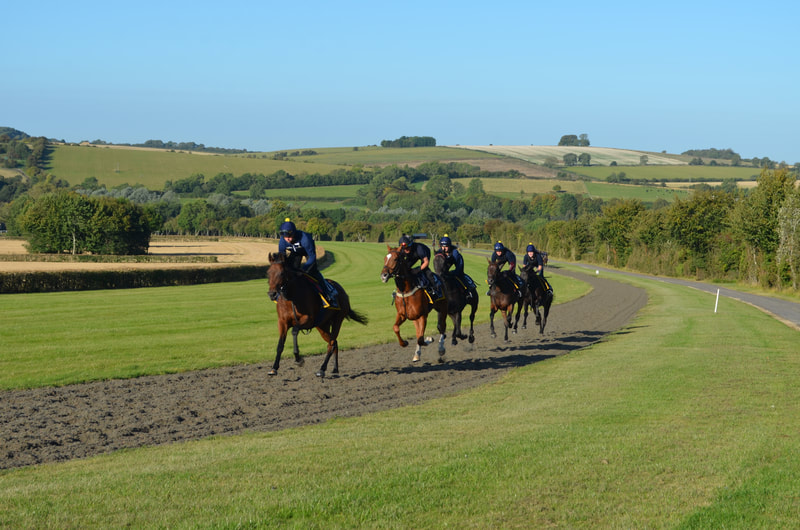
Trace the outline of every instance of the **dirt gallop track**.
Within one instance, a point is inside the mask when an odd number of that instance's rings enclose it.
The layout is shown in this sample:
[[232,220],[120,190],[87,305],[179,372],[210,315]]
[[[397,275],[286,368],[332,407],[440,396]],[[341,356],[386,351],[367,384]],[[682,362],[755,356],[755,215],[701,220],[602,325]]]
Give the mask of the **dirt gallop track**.
[[[626,325],[646,302],[646,293],[639,288],[592,276],[573,274],[591,283],[595,289],[583,298],[553,307],[544,336],[532,326],[511,337],[510,344],[488,337],[488,324],[477,327],[475,345],[464,342],[453,348],[448,342],[447,363],[436,364],[435,344],[423,350],[423,362],[411,365],[412,349],[390,344],[343,351],[340,355],[341,374],[320,380],[313,374],[322,362],[319,357],[308,358],[303,366],[297,368],[289,355],[276,378],[267,376],[270,364],[247,365],[125,380],[106,381],[62,387],[0,392],[0,469],[86,457],[125,448],[179,442],[215,435],[274,430],[322,422],[334,417],[356,416],[448,395],[498,379],[507,371],[579,349]],[[479,310],[489,310],[484,298]]]

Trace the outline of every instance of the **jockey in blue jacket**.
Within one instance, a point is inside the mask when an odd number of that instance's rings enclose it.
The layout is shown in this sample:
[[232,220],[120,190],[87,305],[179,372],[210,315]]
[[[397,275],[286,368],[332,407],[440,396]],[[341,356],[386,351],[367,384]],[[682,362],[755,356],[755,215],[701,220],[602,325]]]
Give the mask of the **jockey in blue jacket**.
[[[337,306],[336,292],[332,285],[324,279],[318,267],[314,240],[311,235],[296,228],[295,224],[287,217],[280,227],[279,252],[284,253],[288,250],[290,263],[292,267],[307,274],[316,280],[327,298],[324,302],[326,307],[330,305]],[[304,256],[306,258],[305,263],[301,262]]]
[[511,250],[505,247],[501,241],[498,241],[494,246],[494,251],[490,262],[498,264],[498,272],[506,262],[509,266],[508,270],[508,274],[520,294],[523,292],[524,283],[520,277],[515,273],[516,261],[516,256]]
[[435,299],[439,298],[441,292],[439,288],[440,280],[430,268],[431,250],[424,244],[416,242],[409,236],[404,235],[400,238],[399,245],[402,254],[408,261],[409,266],[413,266],[419,260],[420,265],[416,272],[422,287],[431,290],[431,297]]
[[475,289],[474,281],[464,272],[464,259],[457,247],[453,245],[451,240],[446,233],[440,240],[440,249],[445,258],[443,272],[445,275],[452,266],[453,268],[453,274],[465,288],[467,299],[471,298],[473,289]]
[[534,275],[542,286],[545,291],[552,291],[552,288],[543,276],[544,266],[544,262],[541,254],[531,242],[526,248],[526,254],[523,260],[523,269],[528,273],[529,283]]

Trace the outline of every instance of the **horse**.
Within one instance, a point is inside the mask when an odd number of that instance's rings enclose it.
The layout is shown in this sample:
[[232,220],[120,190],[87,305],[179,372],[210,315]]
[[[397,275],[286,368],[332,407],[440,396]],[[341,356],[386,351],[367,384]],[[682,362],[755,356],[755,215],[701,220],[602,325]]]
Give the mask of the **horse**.
[[[467,298],[467,292],[457,277],[445,273],[444,266],[446,259],[445,255],[438,251],[433,258],[434,271],[443,279],[448,303],[448,307],[447,312],[453,324],[453,329],[451,345],[457,345],[457,339],[468,339],[469,343],[474,343],[474,320],[479,301],[477,292],[474,287],[469,287],[467,291],[471,294],[471,298]],[[469,335],[463,334],[461,328],[462,312],[468,303],[471,307],[469,319],[470,323],[469,330]]]
[[552,291],[548,291],[544,289],[535,272],[529,272],[523,268],[520,274],[526,285],[523,301],[524,311],[524,315],[522,328],[527,329],[526,325],[528,313],[528,308],[531,307],[536,315],[536,319],[535,323],[539,326],[539,331],[541,335],[545,328],[550,308],[554,298]]
[[[498,273],[499,265],[489,260],[487,272],[487,282],[490,286],[490,334],[492,338],[496,337],[494,326],[494,316],[497,311],[502,312],[505,329],[504,341],[508,343],[508,330],[512,327],[512,332],[516,335],[523,298],[506,274]],[[512,326],[512,319],[514,316],[514,307],[516,304],[516,316]]]
[[428,316],[431,310],[435,310],[438,314],[437,326],[440,336],[438,347],[439,358],[438,362],[443,364],[445,352],[446,324],[448,305],[446,297],[433,301],[426,291],[418,287],[417,280],[407,259],[397,247],[387,246],[388,250],[380,277],[385,284],[390,278],[394,277],[396,290],[393,294],[397,314],[393,329],[402,348],[408,346],[408,341],[404,340],[400,334],[400,327],[403,322],[410,320],[414,322],[417,340],[417,346],[411,362],[416,362],[420,361],[421,347],[426,345],[424,333],[426,328]]
[[301,367],[304,362],[299,354],[298,341],[299,330],[309,330],[316,328],[328,346],[324,360],[316,375],[323,378],[332,355],[334,359],[332,373],[339,374],[337,338],[344,320],[349,319],[364,325],[368,324],[368,318],[351,308],[349,297],[340,284],[332,280],[328,280],[338,292],[338,307],[323,307],[321,295],[315,280],[305,274],[290,267],[285,253],[270,253],[268,275],[269,283],[269,296],[277,305],[279,337],[275,361],[268,375],[273,376],[277,374],[288,331],[291,327],[293,340],[295,363]]

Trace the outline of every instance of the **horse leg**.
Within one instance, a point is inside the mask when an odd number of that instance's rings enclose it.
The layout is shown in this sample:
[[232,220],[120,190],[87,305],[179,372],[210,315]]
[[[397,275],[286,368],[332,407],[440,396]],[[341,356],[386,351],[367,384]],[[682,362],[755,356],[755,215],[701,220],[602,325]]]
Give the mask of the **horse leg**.
[[518,302],[517,307],[514,325],[514,333],[516,334],[522,308],[523,302]]
[[414,321],[415,328],[416,332],[417,342],[415,353],[412,359],[412,362],[418,362],[421,357],[421,347],[426,344],[424,335],[426,327],[427,321],[427,316],[425,315]]
[[281,356],[285,346],[285,342],[287,337],[287,330],[284,326],[279,329],[279,339],[277,344],[276,355],[273,365],[272,369],[267,374],[271,376],[277,375],[280,363]]
[[496,312],[496,310],[493,305],[490,311],[490,335],[492,338],[496,338],[496,334],[494,326],[494,316]]
[[293,343],[293,347],[294,347],[293,351],[296,365],[301,367],[304,363],[304,359],[300,355],[299,351],[298,338],[300,327],[295,325],[292,329]]
[[400,333],[400,328],[401,324],[405,321],[405,317],[400,313],[398,312],[393,328],[394,331],[401,347],[407,347],[409,342],[403,339]]
[[323,378],[325,377],[325,373],[329,360],[334,353],[336,354],[334,361],[334,373],[338,373],[338,346],[335,338],[333,338],[331,331],[322,327],[317,327],[323,339],[328,345],[325,357],[320,369],[316,372],[316,376]]
[[511,318],[513,315],[513,305],[507,307],[503,310],[502,310],[504,326],[504,341],[509,342],[508,336],[509,332],[509,328],[511,327]]
[[446,350],[445,349],[446,330],[447,314],[447,307],[445,302],[445,306],[438,313],[438,317],[437,328],[440,334],[438,351],[439,355],[438,363],[443,363]]
[[530,305],[526,299],[523,303],[522,301],[523,307],[523,320],[522,329],[527,329],[527,320],[529,311],[529,307]]
[[470,321],[470,326],[468,339],[469,343],[474,343],[475,338],[474,335],[474,323],[475,315],[477,311],[478,302],[477,301],[477,294],[475,300],[471,305],[471,310],[469,319]]
[[454,330],[452,336],[451,341],[451,345],[455,346],[456,344],[457,346],[457,335],[458,335],[457,331],[458,327],[456,322],[458,315],[458,313],[450,313],[449,316],[453,325]]

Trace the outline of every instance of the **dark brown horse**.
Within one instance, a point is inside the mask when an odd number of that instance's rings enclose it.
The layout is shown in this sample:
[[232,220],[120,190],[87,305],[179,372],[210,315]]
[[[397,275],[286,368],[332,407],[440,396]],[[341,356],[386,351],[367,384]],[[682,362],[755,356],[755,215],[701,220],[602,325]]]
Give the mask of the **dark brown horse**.
[[[477,292],[475,288],[462,285],[461,281],[454,275],[446,273],[444,269],[446,258],[441,252],[437,252],[434,257],[433,262],[434,270],[442,279],[445,287],[446,295],[448,302],[448,314],[453,324],[452,345],[457,345],[457,339],[468,339],[469,343],[474,343],[474,320],[477,310],[479,301]],[[471,310],[469,318],[469,335],[465,335],[462,331],[461,327],[462,317],[462,312],[467,305],[471,305]]]
[[269,296],[277,303],[279,337],[275,361],[268,375],[276,375],[278,370],[288,331],[291,327],[293,340],[295,362],[299,365],[303,365],[303,359],[299,356],[298,333],[302,330],[309,330],[316,328],[328,346],[325,358],[320,370],[316,372],[317,376],[324,377],[329,360],[333,355],[334,361],[332,373],[338,374],[338,343],[337,338],[344,320],[349,319],[362,324],[368,324],[368,318],[351,308],[349,298],[341,285],[334,281],[328,280],[338,292],[338,308],[324,308],[319,290],[314,279],[299,271],[291,269],[284,253],[270,253],[269,258],[270,266],[268,271],[269,285]]
[[[496,337],[493,320],[496,312],[500,311],[503,316],[503,321],[505,329],[504,341],[508,342],[508,330],[512,327],[512,332],[516,335],[523,298],[512,281],[508,276],[507,271],[499,272],[497,263],[489,261],[487,272],[487,282],[490,286],[490,299],[491,303],[490,314],[490,334],[492,338]],[[515,305],[516,307],[516,316],[512,325],[512,321]]]
[[428,293],[418,286],[418,281],[408,261],[399,248],[388,246],[388,251],[381,274],[381,279],[385,284],[390,278],[394,277],[397,290],[393,293],[397,314],[393,329],[401,346],[406,347],[409,343],[400,335],[400,325],[407,320],[414,321],[417,341],[417,345],[412,362],[420,361],[421,346],[426,345],[425,332],[428,316],[431,310],[436,310],[438,314],[437,327],[440,334],[439,345],[439,363],[444,362],[446,330],[448,303],[446,296],[437,300],[432,300]]
[[528,307],[532,308],[536,316],[535,322],[539,327],[540,335],[544,331],[549,313],[550,308],[554,298],[552,291],[546,290],[542,285],[537,275],[534,271],[528,272],[523,268],[520,273],[520,277],[525,281],[525,291],[523,299],[524,313],[522,329],[526,329],[528,311]]

